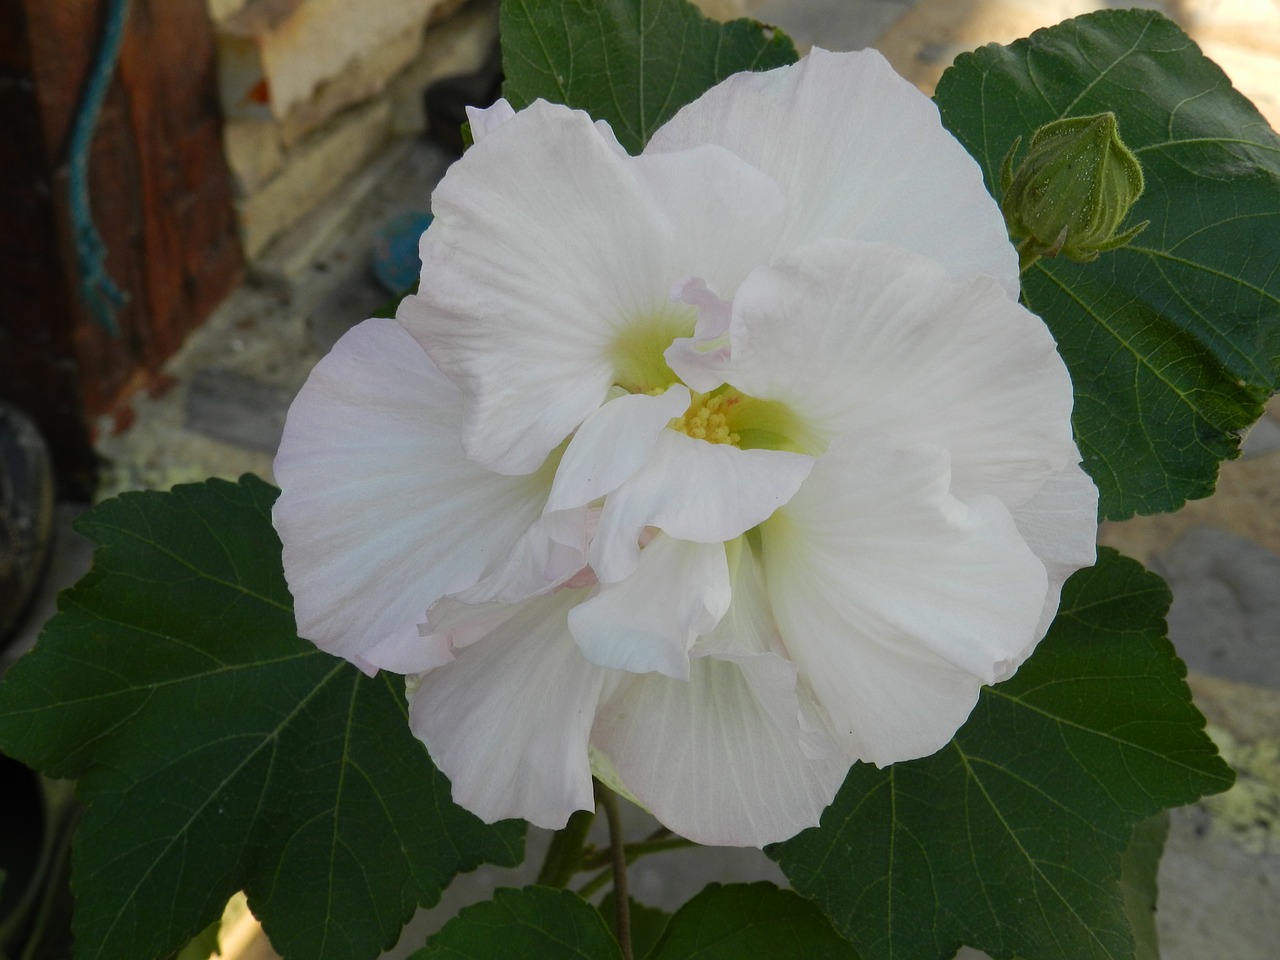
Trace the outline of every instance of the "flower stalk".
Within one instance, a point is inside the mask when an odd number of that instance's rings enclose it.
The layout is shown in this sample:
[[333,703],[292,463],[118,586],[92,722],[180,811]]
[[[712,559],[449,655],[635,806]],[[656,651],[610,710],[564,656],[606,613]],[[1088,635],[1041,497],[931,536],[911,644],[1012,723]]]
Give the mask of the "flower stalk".
[[554,834],[535,882],[539,885],[565,888],[576,872],[584,869],[583,857],[587,836],[595,817],[595,812],[590,810],[578,810],[571,815],[565,827]]
[[629,895],[627,881],[627,859],[620,810],[617,795],[600,781],[595,780],[595,791],[597,802],[604,810],[608,824],[610,837],[611,867],[613,879],[615,912],[615,932],[625,960],[633,960],[630,929]]

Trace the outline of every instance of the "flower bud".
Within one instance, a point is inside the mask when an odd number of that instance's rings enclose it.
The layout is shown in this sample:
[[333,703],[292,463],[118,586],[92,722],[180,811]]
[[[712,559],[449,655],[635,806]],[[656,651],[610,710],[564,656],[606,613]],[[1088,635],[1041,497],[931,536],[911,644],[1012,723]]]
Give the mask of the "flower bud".
[[1019,253],[1023,269],[1040,257],[1062,254],[1078,263],[1092,261],[1099,253],[1122,247],[1146,227],[1148,220],[1122,233],[1116,233],[1144,187],[1141,167],[1133,154],[1119,138],[1115,114],[1108,112],[1093,116],[1064,118],[1044,125],[1033,133],[1028,152],[1014,173],[1013,159],[1022,138],[1017,139],[1005,157],[1002,172],[1002,210],[1011,236],[1020,240]]

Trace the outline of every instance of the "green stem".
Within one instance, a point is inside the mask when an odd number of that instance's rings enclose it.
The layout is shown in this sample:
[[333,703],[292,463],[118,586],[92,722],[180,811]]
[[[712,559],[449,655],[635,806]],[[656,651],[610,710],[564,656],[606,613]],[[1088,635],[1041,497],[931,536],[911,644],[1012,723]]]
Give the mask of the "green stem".
[[540,885],[562,888],[566,887],[574,874],[583,868],[583,853],[588,833],[595,816],[595,811],[579,810],[572,814],[565,827],[554,834],[543,863],[535,882]]
[[609,829],[616,918],[615,927],[624,960],[633,960],[633,951],[631,943],[629,897],[627,882],[627,861],[619,803],[615,793],[597,780],[595,786],[597,802],[604,809]]
[[[682,837],[674,836],[666,839],[654,841],[642,841],[626,844],[624,849],[627,865],[648,854],[696,846],[694,842]],[[608,865],[611,861],[611,851],[602,851],[596,854],[585,857],[580,867],[584,870],[594,870]]]

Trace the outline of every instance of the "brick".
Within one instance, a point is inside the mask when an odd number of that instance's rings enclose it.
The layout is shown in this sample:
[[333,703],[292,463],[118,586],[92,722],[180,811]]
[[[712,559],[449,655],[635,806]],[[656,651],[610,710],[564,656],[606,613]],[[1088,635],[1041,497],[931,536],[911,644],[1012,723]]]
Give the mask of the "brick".
[[278,175],[253,195],[237,203],[245,255],[253,258],[276,236],[316,206],[373,157],[387,141],[389,134],[390,104],[384,100],[344,113],[291,152],[288,162]]
[[240,10],[216,26],[220,73],[220,94],[225,115],[230,118],[270,118],[283,121],[294,108],[309,101],[323,84],[353,67],[372,50],[378,50],[398,38],[421,32],[438,0],[297,0],[251,0]]

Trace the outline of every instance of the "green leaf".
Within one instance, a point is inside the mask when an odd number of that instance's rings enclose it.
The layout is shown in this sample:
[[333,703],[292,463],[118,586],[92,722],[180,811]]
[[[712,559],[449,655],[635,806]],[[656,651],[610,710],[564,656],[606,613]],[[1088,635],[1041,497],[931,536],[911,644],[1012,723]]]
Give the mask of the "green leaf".
[[686,904],[673,916],[656,948],[649,955],[649,960],[837,960],[858,960],[853,947],[839,936],[818,908],[795,894],[767,882],[729,885],[711,884]]
[[409,960],[549,960],[622,960],[621,950],[601,915],[589,904],[572,892],[544,887],[527,887],[522,889],[499,889],[492,900],[465,908],[430,939],[427,946],[411,955]]
[[1158,868],[1169,830],[1169,814],[1163,812],[1138,824],[1122,859],[1120,883],[1126,914],[1134,934],[1135,944],[1134,960],[1161,960],[1155,920],[1158,891],[1157,882]]
[[584,110],[595,119],[608,121],[623,148],[638,154],[654,131],[682,107],[725,78],[740,71],[771,69],[797,60],[794,43],[782,32],[745,19],[723,24],[708,20],[687,0],[503,0],[500,23],[506,98],[517,110],[539,98]]
[[1121,888],[1121,863],[1136,824],[1165,809],[1229,787],[1233,776],[1203,730],[1204,720],[1192,704],[1183,666],[1165,637],[1164,618],[1170,599],[1165,583],[1135,562],[1103,548],[1097,566],[1076,573],[1065,586],[1058,618],[1032,658],[1009,681],[984,690],[972,715],[950,745],[931,757],[881,768],[856,764],[819,826],[769,849],[799,892],[816,900],[867,960],[950,958],[962,943],[978,948],[1001,960],[1014,957],[1056,960],[1132,960],[1134,948]]
[[[672,915],[662,910],[639,903],[631,898],[630,903],[630,928],[634,958],[646,958],[665,930]],[[598,908],[610,930],[616,935],[616,914],[614,906],[614,892],[611,890],[605,895]]]
[[1086,467],[1101,489],[1101,516],[1112,519],[1171,510],[1212,492],[1220,460],[1238,455],[1238,433],[1260,416],[1264,399],[1280,385],[1280,275],[1276,253],[1280,226],[1280,140],[1246,99],[1175,24],[1150,10],[1111,10],[1076,18],[1005,47],[991,45],[959,58],[943,77],[935,94],[944,122],[983,166],[988,186],[998,197],[1000,164],[1017,136],[1026,141],[1039,126],[1060,118],[1114,111],[1121,136],[1143,165],[1147,187],[1127,223],[1151,222],[1131,245],[1086,264],[1041,259],[1023,275],[1024,301],[1051,327],[1076,385],[1075,429]]
[[278,492],[253,476],[236,483],[220,481],[177,487],[170,493],[127,494],[90,511],[77,526],[100,545],[92,571],[60,599],[60,609],[33,652],[13,667],[0,686],[0,747],[51,776],[80,778],[78,794],[86,809],[74,843],[75,928],[79,960],[144,960],[172,953],[221,914],[228,897],[243,888],[278,951],[291,960],[370,958],[392,943],[415,906],[433,904],[455,874],[487,862],[514,865],[522,854],[521,824],[486,825],[451,803],[449,785],[408,730],[401,680],[368,676],[298,639],[269,510]]

